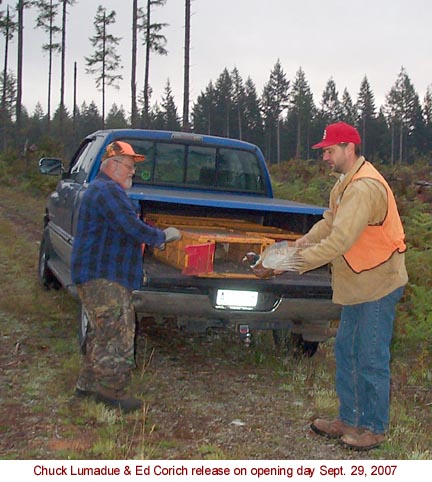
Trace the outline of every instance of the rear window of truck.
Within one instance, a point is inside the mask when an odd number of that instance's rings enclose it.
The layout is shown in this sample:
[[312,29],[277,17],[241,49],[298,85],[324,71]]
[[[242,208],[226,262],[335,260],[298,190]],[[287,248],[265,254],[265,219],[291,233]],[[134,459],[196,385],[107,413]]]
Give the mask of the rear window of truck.
[[252,151],[223,147],[170,142],[129,139],[124,139],[133,146],[135,152],[146,156],[146,160],[137,164],[134,184],[154,185],[203,189],[209,189],[263,194],[265,190],[259,159]]

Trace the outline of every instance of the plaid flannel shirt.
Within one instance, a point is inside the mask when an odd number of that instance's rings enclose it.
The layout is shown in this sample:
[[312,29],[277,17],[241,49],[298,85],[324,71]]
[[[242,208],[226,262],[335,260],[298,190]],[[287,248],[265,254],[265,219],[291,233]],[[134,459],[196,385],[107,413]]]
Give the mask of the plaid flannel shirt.
[[133,204],[122,187],[101,171],[84,193],[79,211],[77,227],[72,250],[72,281],[77,285],[93,279],[105,279],[116,282],[130,289],[137,289],[141,286],[143,273],[142,243],[158,246],[165,241],[165,236],[162,230],[148,225],[139,219]]

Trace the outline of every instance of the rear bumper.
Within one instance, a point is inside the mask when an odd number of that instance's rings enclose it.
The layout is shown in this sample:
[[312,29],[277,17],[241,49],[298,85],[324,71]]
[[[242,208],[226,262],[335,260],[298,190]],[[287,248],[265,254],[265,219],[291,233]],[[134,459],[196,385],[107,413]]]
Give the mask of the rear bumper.
[[176,317],[182,323],[193,323],[195,327],[202,326],[200,331],[212,326],[221,326],[246,324],[251,329],[259,330],[264,329],[287,329],[303,335],[305,339],[320,341],[330,336],[328,330],[330,321],[339,319],[340,307],[332,303],[331,299],[282,298],[275,300],[271,308],[265,311],[244,310],[221,308],[216,307],[211,294],[173,292],[144,290],[133,292],[133,300],[137,312],[144,315],[167,317]]

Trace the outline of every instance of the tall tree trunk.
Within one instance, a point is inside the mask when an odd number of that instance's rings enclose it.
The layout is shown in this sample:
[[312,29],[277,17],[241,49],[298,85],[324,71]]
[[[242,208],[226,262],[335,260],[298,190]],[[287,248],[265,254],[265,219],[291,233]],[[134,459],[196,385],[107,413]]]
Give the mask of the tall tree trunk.
[[395,161],[394,156],[395,146],[395,142],[394,121],[392,121],[391,128],[391,164],[394,165]]
[[277,144],[277,160],[278,166],[280,163],[280,119],[278,119],[277,124],[277,138],[276,140]]
[[230,136],[230,107],[231,107],[229,102],[227,102],[226,107],[226,118],[225,120],[226,124],[225,135],[228,139]]
[[185,0],[185,29],[184,62],[184,82],[183,105],[183,112],[182,127],[183,131],[190,131],[189,118],[189,100],[190,82],[189,78],[190,64],[190,31],[191,9],[191,0]]
[[135,129],[138,125],[137,113],[136,90],[137,47],[137,39],[138,5],[138,0],[133,0],[132,30],[132,54],[131,77],[131,127]]
[[60,111],[59,122],[60,132],[63,136],[64,116],[65,106],[64,102],[65,92],[65,70],[66,48],[66,28],[67,6],[67,0],[63,0],[62,9],[62,29],[61,52],[61,70],[60,93]]
[[209,108],[208,115],[208,125],[207,134],[210,135],[212,134],[211,130],[212,124],[212,118],[210,109]]
[[151,5],[150,0],[147,0],[147,15],[146,38],[146,45],[145,66],[144,89],[144,107],[143,118],[144,128],[149,128],[149,74],[150,52],[151,46],[150,31],[150,27]]
[[403,124],[402,120],[400,125],[399,144],[399,164],[403,163],[402,162],[403,154]]
[[273,146],[272,131],[273,130],[270,126],[267,130],[266,137],[266,159],[270,162],[272,162],[272,150]]
[[361,137],[362,145],[362,154],[365,155],[366,151],[366,118],[364,114],[362,117],[362,139]]
[[7,6],[6,20],[5,41],[4,59],[3,80],[2,102],[1,106],[3,115],[5,114],[6,108],[6,104],[7,82],[8,56],[9,46],[9,29],[10,21],[9,6]]
[[[47,129],[48,133],[50,132],[51,118],[51,96],[52,74],[52,65],[53,53],[52,49],[53,41],[53,22],[52,15],[50,15],[49,41],[49,58],[48,77],[48,81],[47,104]],[[50,0],[50,12],[52,12],[52,0]]]
[[102,66],[102,129],[106,128],[105,127],[105,112],[106,78],[106,14],[104,10],[103,17],[104,17],[103,22],[103,52],[102,59],[103,57]]
[[298,115],[297,122],[296,144],[296,152],[295,156],[298,160],[301,156],[301,122],[300,115]]
[[73,92],[73,129],[74,141],[76,138],[76,126],[77,106],[77,63],[75,60],[74,65],[74,71]]
[[17,85],[16,108],[16,123],[18,136],[20,136],[21,127],[22,111],[22,90],[23,68],[23,33],[24,25],[23,26],[24,19],[24,0],[19,0],[17,5],[18,11],[18,43],[17,66]]
[[10,21],[9,6],[7,6],[6,20],[5,37],[4,63],[3,76],[3,83],[2,98],[0,112],[0,130],[3,150],[6,150],[7,144],[6,122],[7,116],[6,110],[7,88],[7,74],[8,62],[9,40],[9,29]]

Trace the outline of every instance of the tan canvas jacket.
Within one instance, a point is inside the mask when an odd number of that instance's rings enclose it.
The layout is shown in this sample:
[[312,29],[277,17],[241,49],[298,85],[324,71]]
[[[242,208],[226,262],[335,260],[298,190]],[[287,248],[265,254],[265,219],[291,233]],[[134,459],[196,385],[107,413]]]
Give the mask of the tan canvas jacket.
[[[330,263],[332,274],[333,300],[337,304],[348,305],[362,303],[379,299],[407,283],[408,279],[405,263],[405,257],[403,253],[396,253],[385,263],[373,269],[356,274],[347,264],[343,256],[352,246],[368,224],[377,224],[383,221],[387,208],[387,194],[384,185],[379,181],[372,179],[359,179],[350,184],[351,179],[363,163],[365,158],[360,157],[351,170],[337,181],[331,190],[329,208],[324,214],[322,220],[315,224],[306,236],[312,246],[305,248],[301,252],[304,264],[300,272],[305,272]],[[334,214],[336,205],[338,210],[336,218]]]

